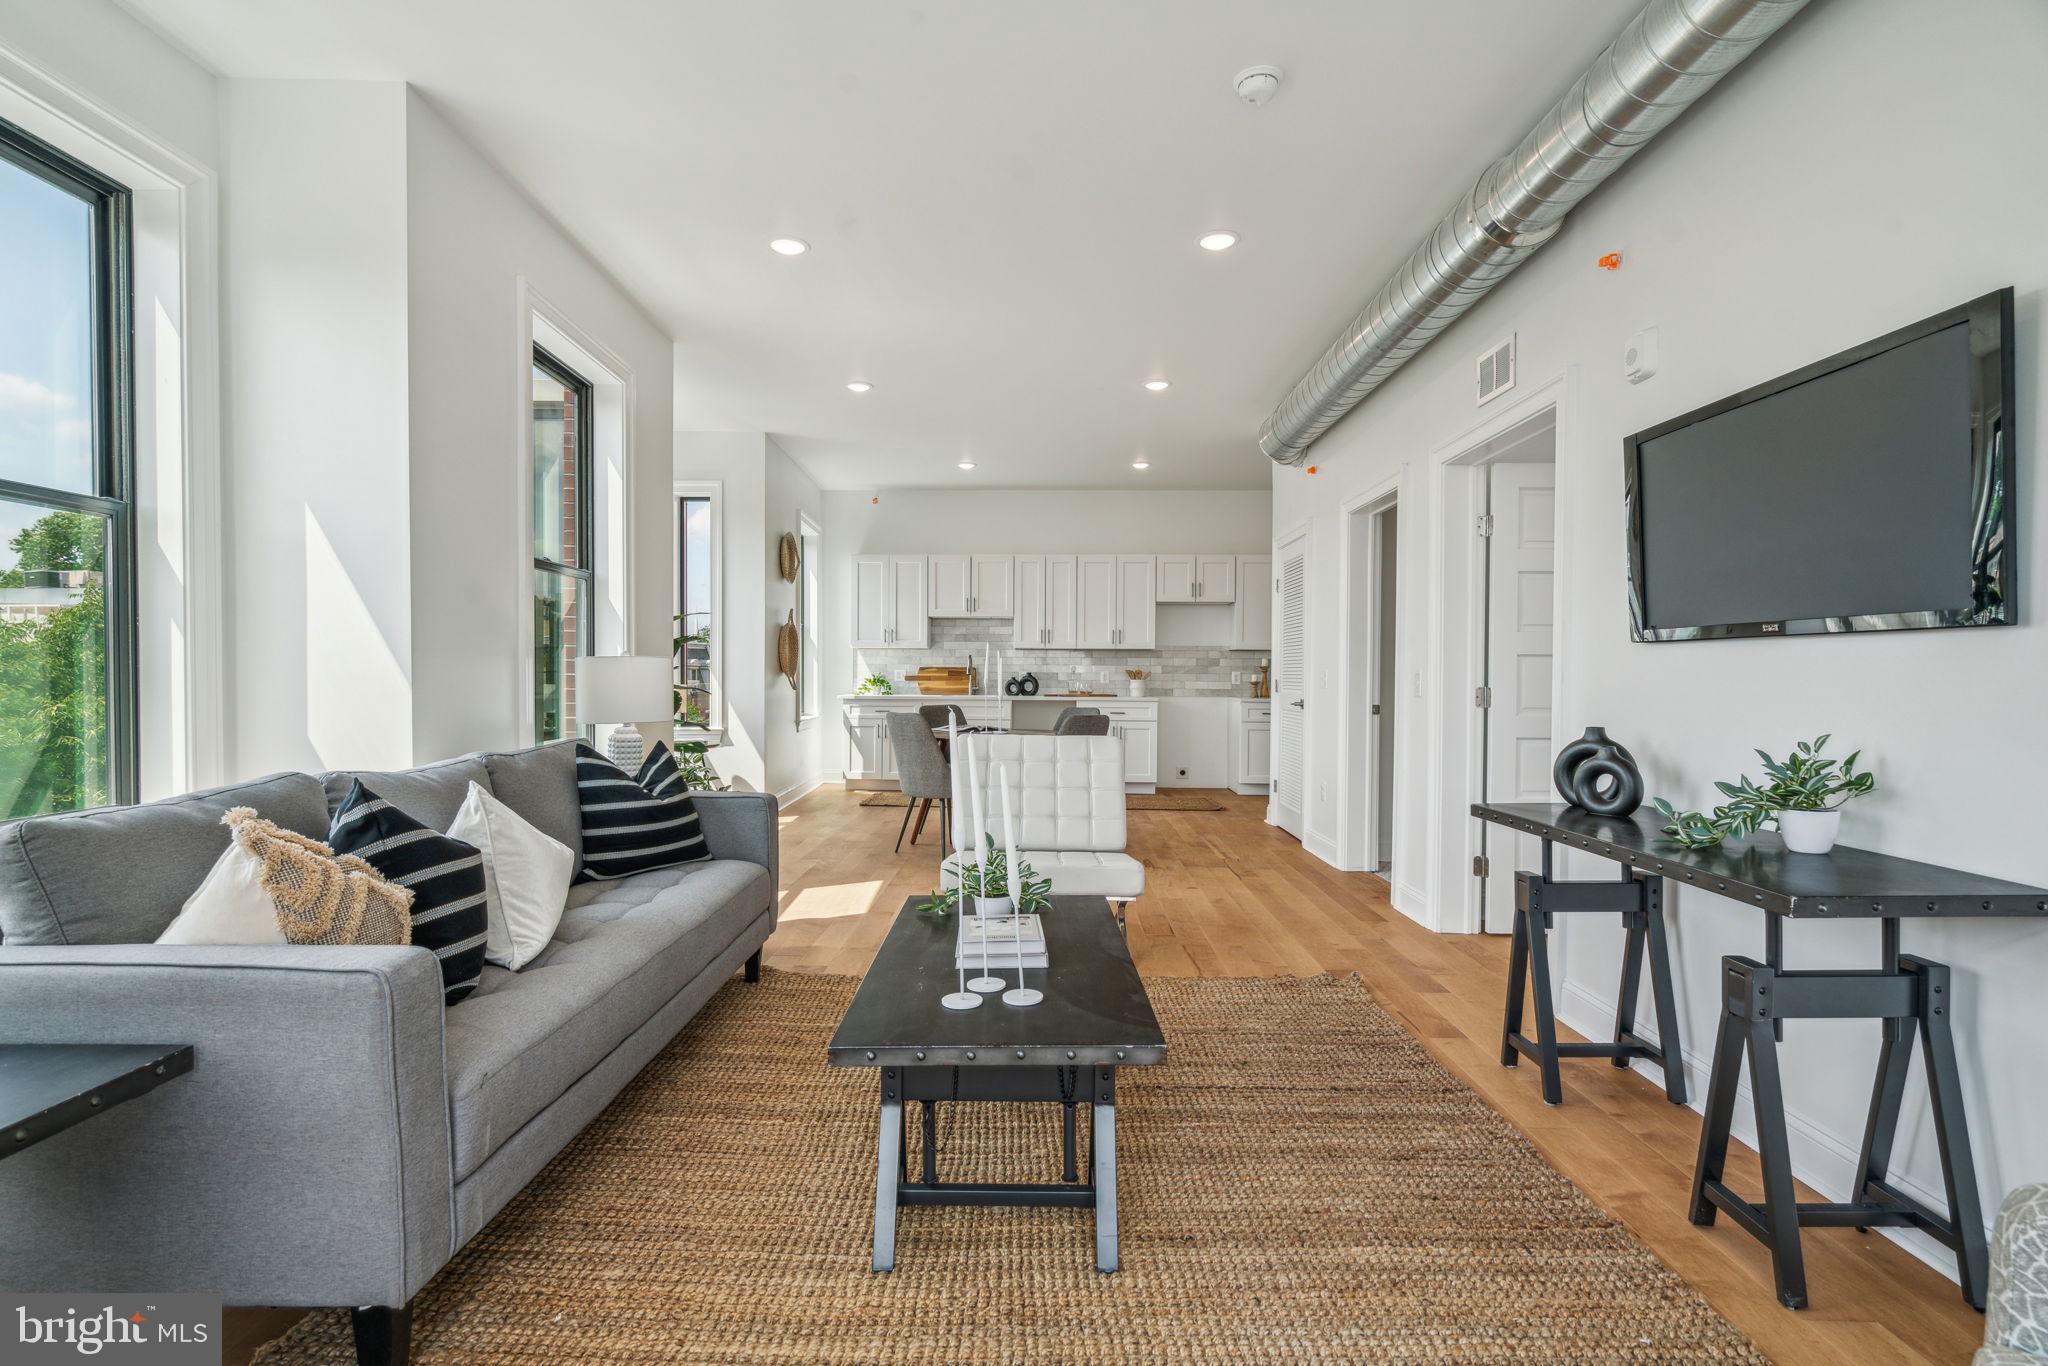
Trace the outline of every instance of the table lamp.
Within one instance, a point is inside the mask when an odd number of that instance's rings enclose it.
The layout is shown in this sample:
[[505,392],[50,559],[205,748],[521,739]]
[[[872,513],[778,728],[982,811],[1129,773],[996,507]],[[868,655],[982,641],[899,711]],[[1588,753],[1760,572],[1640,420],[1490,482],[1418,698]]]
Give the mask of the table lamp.
[[636,724],[661,722],[673,714],[673,682],[669,660],[660,656],[584,656],[575,661],[575,713],[579,724],[618,723],[606,742],[609,761],[629,774],[636,773],[644,757],[645,744]]

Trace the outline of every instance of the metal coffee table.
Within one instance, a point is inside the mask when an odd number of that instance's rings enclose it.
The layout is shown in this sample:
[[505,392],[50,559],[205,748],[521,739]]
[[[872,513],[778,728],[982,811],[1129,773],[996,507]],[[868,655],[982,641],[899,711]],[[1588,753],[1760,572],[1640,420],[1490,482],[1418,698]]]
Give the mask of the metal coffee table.
[[[894,1267],[896,1211],[906,1205],[970,1205],[1094,1207],[1097,1270],[1117,1271],[1115,1096],[1118,1067],[1163,1064],[1166,1041],[1106,899],[1057,896],[1044,920],[1050,969],[1029,971],[1030,985],[1045,991],[1044,1002],[1028,1008],[1009,1007],[992,993],[980,1008],[957,1013],[941,1006],[939,997],[957,988],[954,918],[918,914],[919,897],[905,902],[828,1047],[831,1065],[878,1068],[880,1101],[872,1267],[878,1273]],[[982,1183],[939,1181],[936,1170],[936,1104],[951,1101],[1049,1102],[1063,1106],[1063,1181],[1058,1183]],[[923,1157],[921,1178],[912,1182],[907,1166],[906,1101],[922,1103]],[[1076,1106],[1092,1105],[1090,1181],[1080,1182],[1076,1151]]]

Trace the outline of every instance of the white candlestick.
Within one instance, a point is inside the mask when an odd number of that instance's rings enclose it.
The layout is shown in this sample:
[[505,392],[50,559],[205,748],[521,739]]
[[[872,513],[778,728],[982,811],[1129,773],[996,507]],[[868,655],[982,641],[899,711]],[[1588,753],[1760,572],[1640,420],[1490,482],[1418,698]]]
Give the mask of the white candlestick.
[[986,828],[984,819],[983,790],[971,735],[965,749],[967,766],[966,778],[969,788],[971,822],[970,839],[974,861],[977,866],[981,864],[984,845],[983,833]]
[[1013,938],[1017,960],[1017,987],[1003,994],[1003,1001],[1014,1006],[1030,1006],[1043,999],[1042,993],[1025,988],[1022,941],[1022,918],[1023,911],[1021,866],[1016,846],[1015,827],[1008,789],[1008,765],[998,768],[998,781],[1001,786],[1001,798],[1005,855],[1008,872],[1008,884],[1013,900],[1012,914]]
[[[985,828],[981,771],[975,753],[972,736],[967,736],[965,749],[972,825],[971,836],[976,865],[980,870],[983,895],[989,893],[986,884],[987,866],[983,858],[984,843],[982,833]],[[988,963],[987,924],[980,919],[980,905],[976,903],[976,928],[983,933],[982,948],[982,974],[967,983],[974,991],[1001,991],[1004,982],[990,973]],[[965,929],[965,862],[962,866],[962,929]]]
[[949,716],[949,782],[950,786],[949,807],[949,826],[947,837],[956,841],[956,853],[958,864],[956,874],[964,874],[965,858],[957,843],[957,828],[962,814],[960,761],[961,755],[959,720],[957,714]]

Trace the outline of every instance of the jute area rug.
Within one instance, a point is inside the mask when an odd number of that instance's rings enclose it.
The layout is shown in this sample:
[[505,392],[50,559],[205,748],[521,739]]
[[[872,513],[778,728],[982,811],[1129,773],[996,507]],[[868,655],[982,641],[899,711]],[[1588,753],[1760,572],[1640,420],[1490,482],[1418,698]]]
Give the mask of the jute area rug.
[[[1126,809],[1130,811],[1220,811],[1224,809],[1223,804],[1210,797],[1172,793],[1131,794],[1126,797]],[[861,806],[870,808],[883,807],[900,809],[908,804],[909,799],[899,791],[874,791],[862,797]]]
[[[734,982],[417,1297],[413,1359],[427,1363],[649,1362],[1759,1362],[1764,1358],[1693,1290],[1543,1160],[1511,1126],[1424,1052],[1355,979],[1155,980],[1147,984],[1169,1040],[1168,1064],[1125,1071],[1118,1114],[1122,1272],[1093,1271],[1091,1214],[1080,1210],[924,1208],[901,1212],[896,1272],[869,1272],[877,1079],[871,1070],[827,1068],[824,1047],[856,985],[853,979],[770,972],[759,986]],[[1058,1107],[962,1105],[941,1114],[941,1179],[1058,1180]],[[353,1361],[345,1313],[315,1313],[258,1357],[264,1363]]]

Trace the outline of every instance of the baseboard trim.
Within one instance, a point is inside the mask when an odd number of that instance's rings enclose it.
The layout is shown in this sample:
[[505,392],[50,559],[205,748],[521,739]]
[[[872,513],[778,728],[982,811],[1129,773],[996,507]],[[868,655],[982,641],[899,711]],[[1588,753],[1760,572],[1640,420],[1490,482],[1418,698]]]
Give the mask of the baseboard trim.
[[1341,871],[1352,871],[1344,867],[1340,851],[1334,838],[1318,832],[1310,831],[1304,836],[1302,843],[1303,849],[1325,863]]
[[775,794],[779,807],[788,807],[823,786],[826,780],[822,777],[814,777]]
[[[1830,1201],[1847,1201],[1859,1156],[1858,1148],[1834,1136],[1812,1118],[1787,1107],[1786,1122],[1794,1175]],[[1604,998],[1576,981],[1566,979],[1559,993],[1558,1020],[1591,1040],[1611,1039],[1616,999]],[[1928,1234],[1914,1229],[1881,1228],[1873,1229],[1952,1281],[1960,1281],[1954,1252]],[[1681,1047],[1690,1110],[1703,1114],[1712,1056]],[[1739,1085],[1731,1136],[1755,1151],[1756,1139],[1753,1099],[1747,1081]],[[1895,1170],[1889,1175],[1889,1184],[1931,1208],[1945,1211],[1947,1195]],[[1658,1042],[1651,1009],[1646,999],[1638,1012],[1636,1032],[1647,1040]],[[1661,1065],[1639,1058],[1630,1067],[1662,1088],[1663,1080]],[[1989,1199],[1985,1206],[1994,1216],[1999,1200]],[[1986,1233],[1989,1238],[1992,1225],[1987,1218]]]

